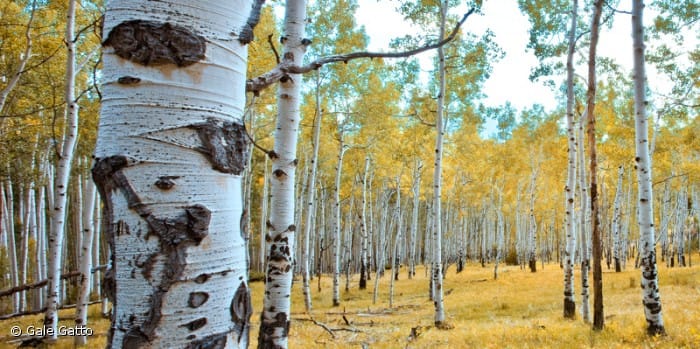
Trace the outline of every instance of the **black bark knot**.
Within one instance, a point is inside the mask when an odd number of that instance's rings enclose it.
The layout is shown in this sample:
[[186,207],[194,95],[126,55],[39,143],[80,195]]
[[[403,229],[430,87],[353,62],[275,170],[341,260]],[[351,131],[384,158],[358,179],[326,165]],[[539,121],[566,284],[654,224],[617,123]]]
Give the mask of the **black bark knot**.
[[208,336],[192,342],[187,345],[184,349],[222,349],[226,347],[227,340],[227,336],[224,332],[224,334],[216,334]]
[[197,319],[182,325],[180,326],[186,328],[190,331],[194,331],[200,329],[206,325],[207,323],[207,319],[205,318],[201,318]]
[[205,207],[205,206],[198,204],[185,208],[187,219],[188,235],[198,244],[202,239],[208,235],[208,229],[212,212]]
[[119,84],[128,85],[138,84],[141,80],[140,78],[131,76],[123,76],[119,78],[118,79],[117,81]]
[[174,180],[180,178],[180,176],[162,176],[155,182],[155,186],[162,190],[168,190],[174,187],[176,184]]
[[248,156],[249,142],[246,129],[244,125],[215,119],[209,119],[206,123],[193,126],[197,131],[203,146],[199,151],[209,156],[213,168],[221,172],[239,175],[244,171],[247,161]]
[[102,46],[112,46],[117,56],[145,66],[152,65],[174,64],[180,67],[189,66],[205,58],[206,40],[202,37],[193,33],[188,29],[184,27],[167,23],[139,20],[132,20],[121,23],[112,29]]
[[197,308],[201,306],[208,301],[209,297],[209,294],[205,292],[193,292],[189,294],[188,302],[188,306],[192,308]]

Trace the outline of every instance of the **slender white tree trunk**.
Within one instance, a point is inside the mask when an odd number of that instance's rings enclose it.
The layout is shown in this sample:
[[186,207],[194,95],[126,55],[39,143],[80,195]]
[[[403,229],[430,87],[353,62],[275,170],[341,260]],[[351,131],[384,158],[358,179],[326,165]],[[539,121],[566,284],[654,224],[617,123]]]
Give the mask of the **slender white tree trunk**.
[[[83,327],[87,326],[89,300],[91,288],[92,252],[94,234],[93,223],[93,218],[96,191],[92,180],[83,180],[82,188],[83,193],[82,224],[83,228],[81,232],[83,235],[79,258],[79,266],[80,272],[79,279],[79,290],[76,310],[75,321],[76,327]],[[83,333],[75,336],[74,343],[78,346],[87,344],[87,336]]]
[[242,177],[247,161],[248,142],[243,123],[247,53],[243,32],[250,26],[251,1],[197,2],[178,0],[143,2],[113,0],[107,3],[104,21],[102,105],[93,176],[104,203],[105,233],[110,245],[110,266],[104,281],[106,293],[112,303],[112,322],[106,346],[114,348],[161,348],[248,347],[249,320],[252,310],[248,285],[245,235],[239,222],[244,220],[242,202]]
[[371,160],[368,154],[365,159],[365,165],[362,177],[362,198],[360,215],[359,219],[361,239],[360,266],[360,272],[359,289],[362,290],[366,289],[368,277],[370,271],[370,267],[368,263],[368,248],[369,240],[366,216],[367,210],[367,185],[369,170]]
[[[265,290],[258,342],[258,348],[287,348],[288,336],[291,317],[290,313],[291,309],[290,298],[293,273],[295,232],[296,228],[294,224],[295,204],[296,152],[300,113],[300,107],[302,76],[297,74],[289,74],[280,80],[277,97],[278,105],[278,113],[272,158],[271,194],[269,229],[267,242],[268,252],[266,272],[267,279]],[[283,47],[282,58],[296,65],[301,65],[309,40],[304,37],[306,18],[306,2],[302,0],[287,0],[285,8]]]
[[648,138],[646,87],[644,32],[643,22],[642,18],[644,5],[643,0],[633,0],[632,13],[632,27],[634,62],[633,68],[634,76],[634,97],[636,148],[635,166],[637,170],[639,207],[638,222],[640,233],[641,274],[642,297],[647,325],[647,333],[651,335],[664,334],[665,330],[663,320],[659,289],[656,259],[656,246],[653,215],[652,168],[651,160],[649,155]]
[[394,289],[394,282],[397,278],[398,274],[398,253],[403,229],[402,218],[401,201],[400,174],[396,180],[396,205],[394,215],[397,221],[397,227],[393,245],[393,251],[391,255],[391,271],[389,295],[389,307],[393,309]]
[[268,228],[267,224],[269,216],[269,195],[270,173],[269,158],[265,157],[263,176],[263,187],[261,197],[260,226],[260,239],[259,262],[259,271],[265,271],[266,265],[265,261],[267,256],[266,239],[267,234],[266,232]]
[[576,30],[578,7],[578,0],[573,0],[572,3],[570,27],[568,37],[568,45],[566,69],[567,71],[567,90],[566,115],[567,145],[568,164],[567,169],[567,178],[565,190],[565,215],[566,237],[566,247],[564,255],[564,318],[574,318],[576,313],[575,308],[574,267],[576,245],[575,214],[576,170],[577,161],[576,150],[577,150],[574,113],[574,62],[573,62],[575,50]]
[[580,241],[581,275],[581,314],[584,322],[590,322],[589,281],[590,259],[590,216],[589,212],[590,202],[588,198],[588,191],[585,161],[584,132],[584,126],[586,122],[585,112],[580,118],[578,129],[578,145],[579,165],[580,211],[579,221]]
[[[0,192],[3,195],[4,203],[3,207],[4,211],[3,216],[6,217],[5,221],[6,225],[8,261],[10,272],[10,286],[13,287],[19,286],[19,273],[17,253],[17,245],[15,236],[14,209],[14,198],[11,180],[8,180],[5,184],[6,191]],[[20,293],[16,293],[12,296],[13,302],[13,312],[16,313],[20,311]]]
[[624,168],[623,166],[619,166],[618,171],[618,180],[614,202],[612,222],[612,237],[613,241],[612,245],[613,251],[614,266],[616,272],[621,272],[622,268],[621,266],[622,250],[622,226],[623,222],[622,218],[622,188],[623,184]]
[[333,217],[334,221],[333,226],[334,235],[333,240],[333,283],[332,296],[333,306],[340,306],[340,296],[339,285],[341,261],[341,257],[340,253],[341,247],[341,219],[340,196],[339,197],[343,160],[344,154],[347,148],[346,147],[343,140],[343,131],[339,129],[339,144],[333,193],[334,197],[334,213]]
[[416,254],[417,239],[420,199],[420,187],[422,163],[420,159],[416,157],[414,165],[412,191],[413,199],[411,228],[410,233],[408,264],[408,278],[410,279],[415,276]]
[[[316,187],[316,177],[318,165],[318,156],[320,145],[320,139],[323,111],[321,107],[320,94],[320,89],[316,88],[316,110],[314,122],[313,141],[313,149],[310,168],[309,169],[310,174],[308,179],[307,198],[306,202],[307,208],[306,219],[304,225],[303,250],[302,259],[302,271],[303,291],[306,311],[310,313],[312,309],[312,304],[310,286],[310,277],[311,251],[310,244],[313,222],[316,217],[315,203]],[[317,80],[320,75],[317,74]]]
[[76,0],[69,0],[64,41],[67,49],[65,82],[66,126],[60,147],[54,186],[54,193],[51,211],[51,223],[48,243],[49,249],[47,298],[46,302],[47,308],[44,319],[44,325],[51,329],[47,331],[47,338],[51,341],[55,341],[57,337],[58,315],[61,265],[64,237],[69,177],[70,179],[71,166],[78,134],[78,105],[75,95],[75,86],[76,74],[75,69],[76,51],[76,42],[74,33],[76,4]]
[[[443,141],[444,133],[444,104],[446,89],[446,80],[445,57],[443,47],[438,47],[438,60],[439,88],[437,104],[436,123],[436,140],[433,185],[433,191],[434,219],[432,255],[431,276],[433,293],[432,298],[434,303],[435,311],[434,324],[438,327],[446,326],[443,296],[442,245],[442,219],[441,206]],[[444,36],[448,3],[442,2],[440,10],[440,25],[439,38],[443,38]]]

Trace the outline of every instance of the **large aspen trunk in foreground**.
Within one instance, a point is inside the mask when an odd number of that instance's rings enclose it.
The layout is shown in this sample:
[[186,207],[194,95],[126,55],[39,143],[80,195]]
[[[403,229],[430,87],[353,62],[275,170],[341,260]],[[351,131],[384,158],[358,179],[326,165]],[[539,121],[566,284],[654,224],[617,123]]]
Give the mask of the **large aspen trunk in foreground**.
[[663,322],[662,311],[658,285],[658,276],[656,260],[656,247],[653,214],[652,169],[651,159],[649,153],[647,116],[646,111],[646,80],[644,50],[644,37],[642,17],[644,5],[642,0],[633,0],[632,18],[634,58],[634,98],[636,145],[635,167],[637,172],[639,201],[638,212],[638,223],[640,231],[640,267],[642,274],[641,283],[645,316],[647,323],[647,333],[651,335],[664,334],[665,330]]
[[112,322],[107,343],[112,348],[214,348],[248,347],[249,318],[252,311],[247,278],[245,235],[238,226],[242,218],[242,176],[247,160],[248,146],[242,119],[245,102],[246,36],[250,28],[251,1],[192,1],[178,0],[152,2],[108,1],[104,22],[104,42],[103,97],[93,176],[105,205],[104,220],[111,253],[111,268],[107,273],[104,286],[113,305]]

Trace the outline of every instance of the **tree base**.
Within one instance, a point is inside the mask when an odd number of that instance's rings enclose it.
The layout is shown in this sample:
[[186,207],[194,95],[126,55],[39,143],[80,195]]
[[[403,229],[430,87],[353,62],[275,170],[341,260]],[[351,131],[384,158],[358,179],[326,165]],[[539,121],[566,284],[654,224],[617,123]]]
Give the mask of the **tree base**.
[[650,324],[647,329],[647,334],[650,336],[666,336],[666,332],[664,326],[652,325]]
[[564,315],[563,313],[564,318],[569,319],[575,319],[576,315],[575,306],[575,302],[567,299],[565,299],[564,302]]
[[437,321],[435,322],[435,326],[437,329],[444,330],[450,330],[455,328],[456,327],[452,324],[446,321]]
[[530,271],[534,273],[537,271],[537,264],[535,259],[533,259],[528,262],[529,267]]

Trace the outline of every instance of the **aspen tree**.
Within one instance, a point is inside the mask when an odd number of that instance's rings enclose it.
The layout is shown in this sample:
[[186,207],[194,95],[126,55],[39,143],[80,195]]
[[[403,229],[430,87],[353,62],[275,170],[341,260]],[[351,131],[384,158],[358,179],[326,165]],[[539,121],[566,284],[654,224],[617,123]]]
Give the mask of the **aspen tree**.
[[600,226],[597,178],[597,162],[595,128],[596,122],[595,108],[596,90],[596,55],[599,36],[601,11],[602,13],[603,0],[595,0],[593,4],[593,14],[591,24],[591,35],[588,60],[588,86],[586,99],[587,103],[586,111],[588,124],[587,131],[589,149],[590,187],[590,204],[592,248],[593,270],[594,310],[593,329],[599,331],[603,329],[604,325],[602,277],[602,269],[601,265],[602,253],[602,246]]
[[621,264],[622,252],[622,227],[623,223],[622,204],[623,197],[622,191],[624,171],[624,167],[619,165],[618,172],[618,179],[613,209],[612,229],[613,249],[614,268],[616,272],[621,272],[622,268]]
[[242,177],[247,160],[248,143],[242,118],[245,102],[247,44],[258,14],[252,1],[201,2],[195,7],[190,1],[179,0],[152,2],[108,1],[104,20],[102,108],[93,169],[93,176],[105,206],[104,216],[107,238],[110,245],[110,268],[105,275],[104,286],[113,305],[111,326],[106,344],[113,348],[148,348],[247,347],[252,309],[248,285],[245,235],[239,222],[243,222]]
[[643,12],[644,4],[642,0],[633,0],[632,9],[632,29],[634,60],[633,68],[636,152],[635,162],[638,184],[638,224],[640,232],[640,259],[642,298],[647,326],[647,334],[652,335],[665,334],[659,290],[657,265],[656,260],[656,246],[653,217],[652,164],[649,155],[647,113],[645,59],[644,55],[645,49],[644,41]]
[[[258,348],[280,347],[286,349],[291,317],[291,301],[290,297],[293,274],[295,232],[296,228],[294,222],[296,169],[298,161],[296,155],[300,117],[300,107],[302,74],[285,73],[279,81],[277,96],[278,115],[276,121],[276,130],[274,134],[274,147],[271,155],[272,165],[270,215],[266,239],[267,259],[265,289],[258,342]],[[306,13],[306,0],[288,0],[285,4],[285,13],[281,40],[283,45],[282,58],[285,63],[301,66],[305,52],[310,41],[305,35]]]
[[64,93],[66,125],[58,153],[60,154],[56,166],[56,176],[53,191],[53,200],[51,204],[51,217],[50,232],[48,242],[49,249],[48,270],[47,275],[48,283],[44,324],[52,330],[47,330],[47,339],[51,341],[57,340],[59,296],[60,286],[61,262],[64,240],[67,207],[68,187],[78,134],[78,105],[75,93],[76,73],[76,45],[75,28],[76,0],[69,0],[66,18],[66,25],[64,41],[67,52],[66,56],[65,87]]
[[567,97],[566,108],[567,156],[568,154],[567,179],[565,189],[565,202],[566,246],[564,256],[564,304],[563,309],[565,318],[575,318],[574,277],[574,269],[576,242],[575,202],[577,158],[576,153],[576,139],[574,115],[574,68],[573,63],[575,50],[576,30],[578,7],[578,0],[573,0],[572,2],[570,27],[568,37],[568,45],[566,65],[567,76],[566,85],[566,93]]

